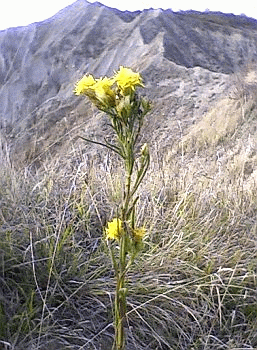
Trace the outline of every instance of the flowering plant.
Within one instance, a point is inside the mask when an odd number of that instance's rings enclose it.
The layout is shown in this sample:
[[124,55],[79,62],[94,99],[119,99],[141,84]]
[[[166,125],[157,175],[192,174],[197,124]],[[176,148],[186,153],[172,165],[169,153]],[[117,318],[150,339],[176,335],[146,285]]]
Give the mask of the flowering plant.
[[89,140],[83,137],[82,139],[102,145],[110,149],[119,155],[123,160],[126,176],[121,208],[119,210],[118,217],[107,223],[107,227],[104,230],[104,235],[110,252],[116,279],[115,308],[114,316],[115,338],[113,346],[113,350],[125,350],[126,301],[127,289],[125,286],[125,280],[126,274],[135,258],[142,248],[142,240],[146,232],[145,227],[136,227],[136,205],[139,198],[136,194],[137,190],[145,175],[149,165],[150,159],[149,150],[147,144],[143,145],[139,156],[137,158],[136,149],[136,145],[142,128],[144,117],[150,110],[150,102],[144,98],[137,95],[136,90],[137,87],[144,87],[141,75],[128,68],[121,66],[111,79],[107,77],[96,79],[91,75],[85,75],[82,79],[78,81],[75,87],[75,95],[86,95],[90,100],[98,109],[107,113],[111,121],[111,125],[116,135],[116,143],[111,143],[107,142],[103,143]]

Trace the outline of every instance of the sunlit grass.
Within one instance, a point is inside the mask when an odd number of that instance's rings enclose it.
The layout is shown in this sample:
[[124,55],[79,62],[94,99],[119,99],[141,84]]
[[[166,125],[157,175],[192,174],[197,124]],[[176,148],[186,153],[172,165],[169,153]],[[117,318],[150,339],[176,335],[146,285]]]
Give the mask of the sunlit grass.
[[[239,170],[238,176],[228,177],[226,172],[219,173],[219,165],[212,165],[212,174],[196,177],[192,175],[197,165],[186,168],[179,158],[171,164],[164,163],[161,170],[154,163],[140,189],[138,224],[147,224],[148,234],[143,255],[137,259],[128,277],[129,290],[128,301],[128,349],[234,349],[238,348],[253,349],[257,346],[256,273],[257,254],[256,249],[256,223],[257,195],[255,186],[244,188]],[[116,171],[117,159],[109,158],[108,167],[103,168],[100,162],[88,164],[75,147],[71,153],[44,163],[36,172],[29,168],[16,170],[2,156],[0,195],[1,271],[0,343],[8,349],[87,349],[110,349],[114,334],[112,315],[115,282],[107,250],[102,241],[102,228],[113,214],[113,207],[119,198],[118,185],[123,174]]]

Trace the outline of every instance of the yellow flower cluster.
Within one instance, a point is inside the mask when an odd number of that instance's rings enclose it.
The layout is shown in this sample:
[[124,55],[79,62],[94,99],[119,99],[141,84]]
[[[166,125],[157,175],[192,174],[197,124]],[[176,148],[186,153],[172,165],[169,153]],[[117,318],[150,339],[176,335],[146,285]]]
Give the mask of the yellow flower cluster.
[[[107,227],[105,230],[107,239],[114,239],[119,240],[121,236],[124,232],[122,225],[122,221],[120,219],[116,218],[115,217],[112,221],[107,223]],[[146,232],[146,230],[144,227],[140,227],[133,230],[133,237],[136,242],[138,242],[142,240]]]
[[86,76],[86,74],[81,80],[77,82],[76,86],[74,91],[76,95],[87,94],[88,90],[92,89],[92,87],[96,82],[93,76],[91,75]]
[[143,87],[141,75],[138,73],[133,72],[130,68],[126,68],[121,66],[112,79],[105,77],[104,78],[96,79],[91,75],[85,75],[82,79],[77,82],[74,92],[77,95],[84,95],[88,96],[93,103],[98,107],[115,107],[117,100],[119,103],[119,95],[125,96],[129,95],[134,92],[136,87],[139,86]]
[[109,239],[119,239],[121,235],[123,230],[122,227],[122,221],[119,219],[115,218],[110,222],[108,222],[106,230],[106,238]]
[[137,228],[133,230],[134,238],[136,242],[137,242],[141,241],[146,233],[146,229],[143,227],[139,227],[141,228]]
[[74,91],[76,95],[85,95],[90,98],[90,99],[97,107],[101,107],[108,106],[112,107],[115,105],[115,101],[116,97],[114,92],[111,88],[113,84],[113,80],[106,77],[95,80],[92,75],[87,75],[89,76],[84,76],[81,80],[77,82],[76,86]]
[[126,68],[122,66],[121,66],[119,70],[114,77],[114,79],[123,95],[125,95],[130,94],[131,90],[135,92],[135,87],[139,86],[143,87],[141,75],[138,73],[133,72],[130,68]]

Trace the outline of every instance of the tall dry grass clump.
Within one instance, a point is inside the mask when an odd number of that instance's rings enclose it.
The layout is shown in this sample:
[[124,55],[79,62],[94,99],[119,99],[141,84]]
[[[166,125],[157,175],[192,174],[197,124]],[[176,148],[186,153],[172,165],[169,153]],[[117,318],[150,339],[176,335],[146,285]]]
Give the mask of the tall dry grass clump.
[[[147,174],[139,188],[137,224],[145,223],[147,232],[146,242],[143,251],[136,259],[127,276],[127,287],[130,292],[127,297],[127,349],[192,349],[196,350],[237,349],[255,349],[257,345],[257,273],[256,224],[257,202],[256,177],[256,121],[257,109],[254,99],[247,113],[237,119],[227,111],[227,125],[231,125],[217,140],[204,131],[204,142],[194,142],[195,128],[183,140],[183,147],[178,147],[175,151],[160,152],[160,147],[152,148],[152,161]],[[119,207],[123,176],[118,158],[107,149],[99,151],[97,159],[92,157],[81,141],[74,141],[69,150],[57,157],[42,161],[40,168],[26,167],[15,169],[8,157],[8,146],[3,142],[1,147],[0,206],[0,349],[85,349],[110,350],[114,339],[113,308],[115,301],[115,279],[107,249],[103,239],[102,228],[116,213],[113,208]],[[207,129],[210,121],[216,127],[220,126],[215,116],[221,116],[223,103],[201,126]],[[241,107],[234,106],[236,114]]]

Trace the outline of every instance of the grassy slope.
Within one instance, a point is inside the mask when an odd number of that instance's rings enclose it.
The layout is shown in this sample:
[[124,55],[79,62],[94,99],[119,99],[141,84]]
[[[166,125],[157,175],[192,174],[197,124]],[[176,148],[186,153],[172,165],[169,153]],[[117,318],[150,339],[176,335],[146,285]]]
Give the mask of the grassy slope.
[[[257,209],[256,170],[257,111],[255,98],[240,98],[222,101],[199,122],[181,141],[177,148],[170,151],[152,150],[152,163],[145,182],[141,187],[138,220],[148,228],[144,252],[134,266],[128,281],[129,290],[128,303],[128,349],[253,349],[257,347],[257,284],[256,213]],[[89,159],[76,147],[57,157],[46,160],[38,171],[29,167],[17,170],[11,164],[4,141],[1,148],[0,204],[0,349],[77,349],[110,349],[113,335],[112,318],[112,303],[115,283],[107,250],[102,239],[102,227],[115,213],[122,191],[121,184],[122,174],[116,171],[117,159],[105,156],[106,162],[102,163]]]

